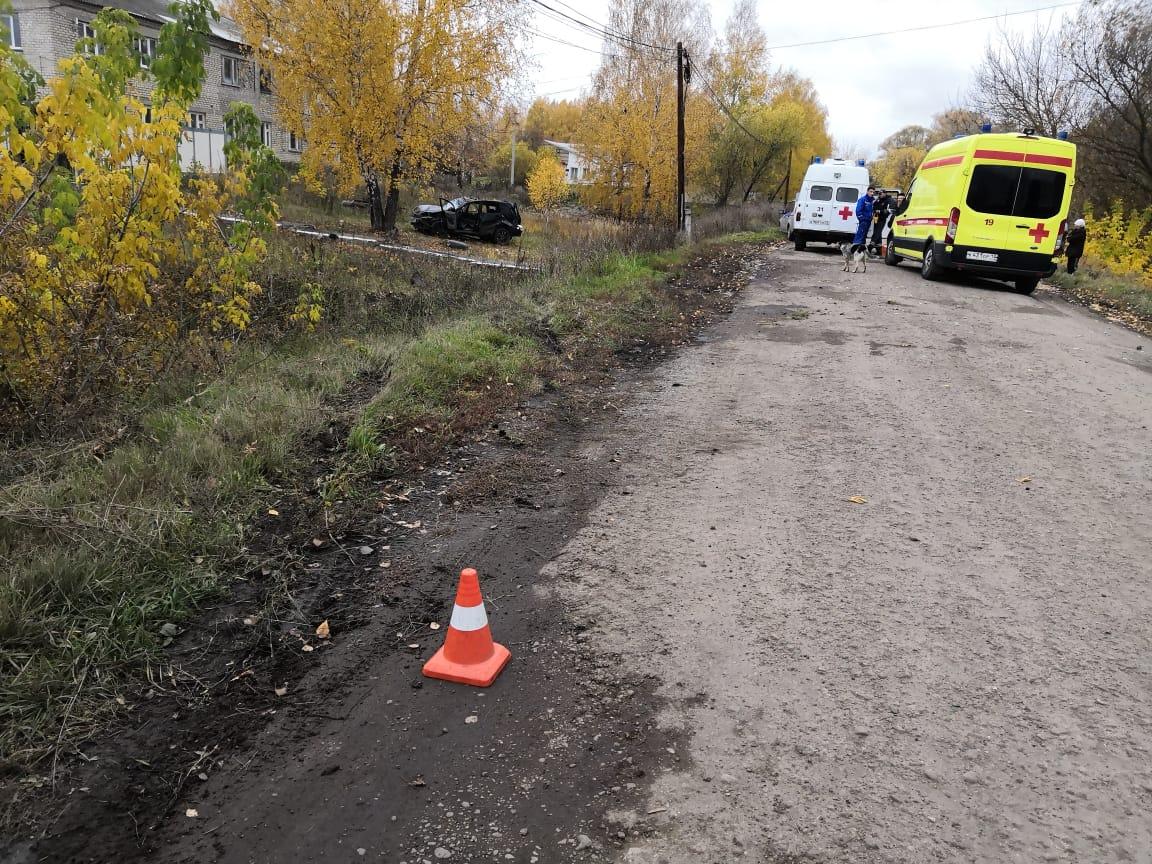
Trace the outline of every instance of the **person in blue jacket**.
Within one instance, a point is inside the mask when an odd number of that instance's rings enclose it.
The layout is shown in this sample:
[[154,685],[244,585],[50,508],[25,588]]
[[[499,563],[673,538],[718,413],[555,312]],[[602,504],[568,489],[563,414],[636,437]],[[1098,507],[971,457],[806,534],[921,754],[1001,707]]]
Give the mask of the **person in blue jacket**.
[[875,187],[869,186],[864,196],[857,201],[855,213],[858,220],[858,225],[853,242],[853,246],[866,245],[868,235],[872,226],[874,211],[874,205]]

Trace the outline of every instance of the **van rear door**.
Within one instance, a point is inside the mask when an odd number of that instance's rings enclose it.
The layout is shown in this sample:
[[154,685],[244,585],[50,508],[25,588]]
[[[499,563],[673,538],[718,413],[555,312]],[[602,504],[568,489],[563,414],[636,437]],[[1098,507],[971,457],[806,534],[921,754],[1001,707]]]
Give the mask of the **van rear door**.
[[1020,183],[1016,196],[1013,217],[1007,224],[1008,248],[1052,256],[1055,252],[1064,201],[1069,192],[1068,173],[1071,169],[1047,165],[1026,165],[1022,168]]
[[808,220],[811,227],[820,230],[827,230],[830,226],[831,203],[834,195],[833,187],[829,185],[813,184],[809,189],[809,205]]
[[968,224],[962,218],[957,242],[966,245],[1049,255],[1054,254],[1064,201],[1070,189],[1069,176],[1072,166],[1072,159],[1027,152],[1023,149],[1011,151],[976,150],[965,202],[976,217]]
[[836,186],[836,204],[832,219],[832,223],[835,230],[851,235],[855,234],[858,224],[855,214],[855,204],[864,193],[855,186]]

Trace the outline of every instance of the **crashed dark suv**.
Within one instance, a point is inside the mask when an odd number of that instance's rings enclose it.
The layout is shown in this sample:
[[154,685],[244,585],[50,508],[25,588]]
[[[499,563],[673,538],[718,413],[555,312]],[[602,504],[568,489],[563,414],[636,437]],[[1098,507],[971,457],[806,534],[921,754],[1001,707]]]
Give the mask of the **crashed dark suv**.
[[494,200],[470,200],[465,197],[451,200],[442,199],[438,205],[422,204],[416,207],[410,217],[412,227],[422,233],[474,238],[503,244],[523,234],[520,214],[516,205],[510,202]]

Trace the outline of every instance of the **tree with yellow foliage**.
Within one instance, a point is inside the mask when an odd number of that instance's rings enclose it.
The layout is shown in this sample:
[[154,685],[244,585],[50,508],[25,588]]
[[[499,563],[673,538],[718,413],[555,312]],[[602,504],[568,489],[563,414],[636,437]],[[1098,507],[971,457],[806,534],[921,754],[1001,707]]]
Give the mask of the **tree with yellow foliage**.
[[[619,216],[646,220],[676,218],[676,54],[663,49],[682,39],[692,56],[705,53],[708,36],[706,13],[696,0],[615,0],[609,11],[607,29],[627,38],[606,46],[588,98],[575,144],[590,166],[590,184],[581,188],[588,204]],[[688,153],[699,153],[704,130],[689,123],[687,130]],[[700,116],[689,111],[689,118]]]
[[708,100],[693,101],[693,110],[706,113],[708,132],[705,153],[692,155],[694,188],[720,205],[727,204],[734,195],[746,202],[758,189],[778,186],[787,168],[789,152],[800,151],[800,159],[807,159],[807,150],[826,154],[828,145],[824,110],[817,100],[811,83],[785,72],[770,73],[766,36],[759,23],[754,0],[739,0],[727,23],[722,41],[698,78]]
[[[256,224],[275,215],[270,153],[250,136],[237,136],[230,146],[230,172],[222,181],[194,180],[184,192],[178,158],[181,125],[200,88],[211,17],[217,14],[209,0],[188,0],[172,6],[173,22],[162,28],[150,74],[154,82],[150,109],[136,96],[141,69],[134,49],[135,23],[125,11],[105,10],[93,20],[94,39],[82,40],[75,55],[62,60],[37,105],[24,60],[0,44],[0,131],[9,145],[0,150],[0,400],[27,410],[57,400],[62,405],[107,384],[132,384],[175,360],[230,343],[250,322],[250,299],[261,290],[250,275],[265,251]],[[217,218],[227,209],[240,209],[250,220],[223,231]],[[232,125],[260,128],[250,109],[229,112]]]
[[553,210],[567,198],[569,192],[564,168],[552,154],[541,149],[534,168],[527,178],[527,187],[530,200],[533,205],[547,214]]
[[534,148],[540,148],[546,139],[567,143],[574,138],[579,128],[584,106],[580,100],[551,100],[544,98],[537,98],[531,105],[525,117],[523,129],[524,139]]
[[401,184],[426,179],[445,160],[443,151],[477,115],[490,109],[500,87],[518,65],[516,5],[470,0],[332,0],[320,4],[310,0],[232,0],[229,10],[247,34],[262,66],[271,72],[281,123],[304,136],[303,171],[306,178],[317,178],[325,168],[333,170],[346,191],[362,182],[368,190],[372,226],[382,230],[396,227]]

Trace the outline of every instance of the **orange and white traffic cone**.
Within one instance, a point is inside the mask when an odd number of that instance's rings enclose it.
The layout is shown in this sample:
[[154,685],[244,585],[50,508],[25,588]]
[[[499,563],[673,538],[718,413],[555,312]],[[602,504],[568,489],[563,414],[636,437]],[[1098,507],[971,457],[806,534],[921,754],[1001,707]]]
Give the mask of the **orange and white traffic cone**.
[[455,603],[444,644],[423,667],[423,674],[428,677],[483,687],[490,686],[510,659],[508,648],[493,642],[480,589],[477,570],[469,568],[461,571]]

